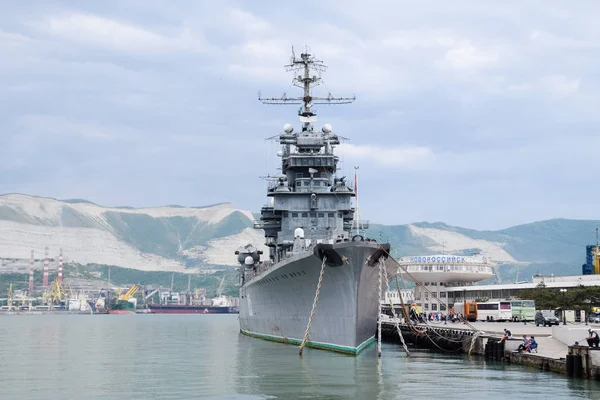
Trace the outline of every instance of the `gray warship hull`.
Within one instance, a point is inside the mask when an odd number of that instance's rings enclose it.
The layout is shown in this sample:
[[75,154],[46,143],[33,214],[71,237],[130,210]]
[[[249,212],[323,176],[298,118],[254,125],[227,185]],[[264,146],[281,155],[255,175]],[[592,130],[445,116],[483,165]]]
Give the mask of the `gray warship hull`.
[[[321,289],[306,346],[356,355],[374,341],[379,303],[378,291],[379,265],[375,257],[382,257],[381,246],[375,242],[365,241],[335,243],[332,248],[345,262],[339,266],[325,266]],[[316,292],[322,261],[311,251],[304,251],[280,262],[246,282],[240,289],[239,319],[241,333],[254,337],[291,344],[300,344],[304,336]],[[386,266],[388,273],[392,273],[391,268]]]

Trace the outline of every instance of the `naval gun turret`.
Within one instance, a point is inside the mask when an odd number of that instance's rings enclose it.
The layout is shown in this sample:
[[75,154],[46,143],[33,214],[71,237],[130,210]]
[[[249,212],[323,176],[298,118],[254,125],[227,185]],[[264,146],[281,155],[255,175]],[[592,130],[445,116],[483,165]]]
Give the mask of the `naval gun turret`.
[[238,256],[237,259],[241,266],[241,284],[242,284],[256,274],[258,268],[262,263],[259,257],[264,253],[260,250],[259,250],[251,244],[246,245],[241,247],[236,250],[235,253]]

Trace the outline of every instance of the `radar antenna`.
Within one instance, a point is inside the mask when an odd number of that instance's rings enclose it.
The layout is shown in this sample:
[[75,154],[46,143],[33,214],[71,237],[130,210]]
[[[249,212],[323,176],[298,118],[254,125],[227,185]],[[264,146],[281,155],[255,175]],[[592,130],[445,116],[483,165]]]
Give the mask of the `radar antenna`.
[[[330,93],[325,97],[315,97],[311,95],[311,89],[321,83],[321,73],[325,72],[327,68],[322,61],[317,59],[306,51],[297,58],[292,47],[292,55],[290,64],[286,65],[286,71],[291,72],[302,72],[294,76],[292,83],[293,85],[303,89],[303,97],[289,97],[285,96],[278,98],[261,97],[259,93],[259,100],[265,104],[274,104],[278,105],[287,104],[301,104],[298,114],[306,129],[311,123],[316,121],[316,113],[311,109],[312,105],[323,104],[347,104],[351,103],[355,100],[355,96],[351,97],[335,97]],[[311,77],[311,70],[313,74]]]

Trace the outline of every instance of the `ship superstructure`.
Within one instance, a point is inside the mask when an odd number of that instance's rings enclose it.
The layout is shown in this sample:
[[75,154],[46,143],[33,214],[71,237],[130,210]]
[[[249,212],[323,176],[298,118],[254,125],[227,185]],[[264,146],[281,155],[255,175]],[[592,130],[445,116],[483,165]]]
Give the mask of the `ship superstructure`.
[[301,104],[299,114],[301,129],[297,130],[290,124],[285,124],[279,137],[281,164],[281,174],[270,178],[267,193],[270,203],[262,208],[260,221],[255,222],[254,227],[264,231],[269,253],[265,260],[261,260],[262,253],[249,244],[236,252],[241,265],[240,312],[240,326],[242,333],[266,339],[299,344],[305,334],[318,282],[320,293],[306,346],[356,354],[373,340],[376,324],[378,302],[376,286],[378,275],[378,260],[388,255],[389,245],[383,245],[352,232],[353,226],[357,232],[368,228],[368,222],[355,220],[354,192],[344,178],[336,175],[339,158],[333,152],[341,140],[328,123],[319,129],[315,129],[316,115],[312,107],[317,104],[342,104],[352,102],[355,98],[313,97],[310,90],[321,82],[320,74],[326,67],[306,51],[298,58],[294,56],[286,69],[294,72],[294,84],[303,89],[303,96],[295,98],[259,98],[266,104]]

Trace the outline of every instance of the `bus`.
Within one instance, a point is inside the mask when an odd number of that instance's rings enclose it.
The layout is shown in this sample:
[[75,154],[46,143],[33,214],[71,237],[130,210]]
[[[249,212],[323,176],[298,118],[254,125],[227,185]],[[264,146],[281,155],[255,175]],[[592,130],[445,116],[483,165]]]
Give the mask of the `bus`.
[[534,300],[515,300],[511,302],[512,315],[514,321],[534,321],[536,312]]
[[[455,315],[461,314],[470,322],[475,322],[478,318],[478,304],[474,302],[456,302],[453,307],[453,311]],[[467,312],[464,311],[465,305]]]
[[510,301],[493,301],[487,302],[477,303],[478,315],[478,319],[484,321],[508,321],[512,320],[512,309]]

